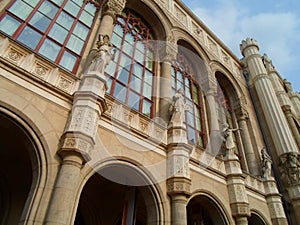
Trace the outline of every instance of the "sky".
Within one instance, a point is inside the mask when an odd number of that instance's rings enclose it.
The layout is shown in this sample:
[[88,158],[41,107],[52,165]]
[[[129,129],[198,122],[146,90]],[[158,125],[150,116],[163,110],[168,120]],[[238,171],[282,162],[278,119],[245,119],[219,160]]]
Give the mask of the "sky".
[[300,5],[299,0],[209,0],[182,0],[209,28],[215,34],[222,40],[225,45],[229,47],[238,58],[242,58],[239,47],[239,44],[248,37],[253,38],[257,40],[260,48],[259,52],[262,56],[265,52],[271,60],[276,69],[284,79],[289,80],[292,84],[294,91],[300,92]]

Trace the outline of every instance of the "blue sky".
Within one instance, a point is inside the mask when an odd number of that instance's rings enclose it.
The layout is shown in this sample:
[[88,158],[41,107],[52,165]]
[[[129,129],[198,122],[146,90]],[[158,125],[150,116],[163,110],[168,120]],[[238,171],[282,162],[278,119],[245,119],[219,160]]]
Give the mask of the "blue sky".
[[257,40],[259,44],[261,54],[266,53],[273,62],[275,67],[282,77],[288,79],[292,84],[294,91],[300,92],[300,5],[299,0],[209,0],[182,0],[230,49],[236,54],[238,58],[242,57],[239,48],[240,41],[248,37],[251,37]]

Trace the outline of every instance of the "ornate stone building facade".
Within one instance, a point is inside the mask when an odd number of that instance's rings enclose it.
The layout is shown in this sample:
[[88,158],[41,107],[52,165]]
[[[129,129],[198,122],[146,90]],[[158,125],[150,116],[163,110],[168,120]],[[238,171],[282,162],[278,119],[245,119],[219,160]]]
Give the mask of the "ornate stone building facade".
[[241,42],[240,47],[243,58],[239,60],[180,0],[97,0],[2,0],[0,6],[0,122],[1,129],[0,150],[2,161],[0,168],[0,224],[93,225],[97,224],[128,225],[189,225],[234,224],[241,225],[300,224],[300,170],[299,152],[300,142],[300,94],[293,91],[290,83],[282,78],[266,54],[260,55],[257,41],[249,37]]

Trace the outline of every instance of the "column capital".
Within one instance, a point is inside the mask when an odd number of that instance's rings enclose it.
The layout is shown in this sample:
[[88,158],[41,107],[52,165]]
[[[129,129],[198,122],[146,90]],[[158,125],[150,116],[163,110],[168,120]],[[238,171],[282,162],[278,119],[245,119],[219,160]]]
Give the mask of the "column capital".
[[287,116],[291,115],[292,117],[292,115],[291,106],[289,105],[284,105],[281,107],[286,116]]
[[178,47],[172,35],[169,35],[166,42],[161,42],[159,48],[159,60],[162,62],[166,62],[171,63],[176,60],[178,51]]
[[103,8],[103,16],[105,15],[109,15],[115,20],[118,15],[121,15],[122,12],[125,7],[127,1],[125,0],[108,0],[104,3]]
[[247,110],[247,107],[246,106],[241,104],[238,104],[236,105],[234,110],[237,117],[238,122],[240,120],[247,120],[249,118],[249,114]]
[[174,178],[169,178],[167,181],[167,193],[172,196],[175,195],[183,195],[187,197],[189,197],[191,194],[190,188],[191,184],[191,180],[187,178],[183,177],[172,177]]

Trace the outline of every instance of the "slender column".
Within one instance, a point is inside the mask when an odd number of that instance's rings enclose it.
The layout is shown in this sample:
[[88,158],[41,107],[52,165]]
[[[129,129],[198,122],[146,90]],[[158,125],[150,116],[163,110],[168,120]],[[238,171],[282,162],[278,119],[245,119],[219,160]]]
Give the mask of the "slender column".
[[286,105],[282,107],[283,111],[286,116],[287,120],[289,124],[295,139],[298,146],[299,148],[300,146],[300,135],[295,123],[293,117],[291,110],[291,107],[288,105]]
[[255,156],[254,150],[252,146],[251,140],[247,124],[248,117],[248,113],[243,106],[240,106],[239,108],[235,110],[239,127],[241,130],[241,136],[245,152],[245,154],[247,162],[247,166],[249,170],[250,173],[254,175],[258,175],[260,174],[257,166],[257,160]]
[[91,151],[95,144],[95,139],[97,132],[99,119],[102,114],[107,108],[104,96],[107,88],[104,74],[104,70],[112,57],[111,50],[112,46],[107,36],[100,36],[97,43],[98,49],[92,50],[95,54],[92,61],[88,66],[87,71],[83,76],[79,90],[75,92],[72,109],[69,120],[64,133],[61,139],[61,146],[57,153],[63,160],[55,185],[45,221],[46,225],[67,225],[72,224],[73,209],[76,209],[75,204],[75,194],[77,191],[80,178],[81,167],[91,159]]
[[175,42],[176,41],[170,41],[174,39],[169,37],[167,41],[161,43],[159,54],[159,57],[161,61],[161,66],[160,77],[158,78],[159,90],[160,90],[159,97],[159,117],[167,124],[169,123],[170,117],[169,107],[172,101],[172,80],[171,71],[172,63],[175,59],[176,61],[177,51],[177,46]]
[[300,93],[293,92],[292,94],[291,92],[291,96],[290,96],[293,107],[295,111],[296,117],[299,121],[300,119]]
[[287,152],[297,152],[298,150],[297,146],[293,138],[286,119],[281,108],[277,98],[270,79],[267,74],[266,68],[264,66],[261,56],[259,55],[257,42],[253,39],[247,38],[247,41],[242,41],[241,48],[242,53],[244,56],[250,72],[252,81],[256,90],[264,115],[277,151],[277,156]]
[[186,127],[184,124],[185,118],[184,113],[188,108],[183,99],[182,93],[179,91],[175,95],[172,102],[171,106],[173,114],[170,122],[168,128],[167,171],[168,169],[167,189],[168,193],[171,197],[171,207],[172,219],[171,224],[180,225],[187,225],[187,216],[186,211],[187,197],[190,196],[190,187],[191,183],[190,179],[189,158],[192,150],[192,146],[188,145]]
[[99,32],[98,33],[103,35],[107,35],[110,37],[111,37],[113,30],[116,18],[116,16],[121,14],[124,8],[125,8],[126,0],[107,0],[103,7],[102,16],[99,28]]

